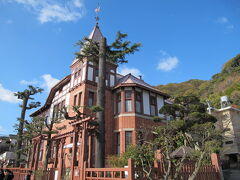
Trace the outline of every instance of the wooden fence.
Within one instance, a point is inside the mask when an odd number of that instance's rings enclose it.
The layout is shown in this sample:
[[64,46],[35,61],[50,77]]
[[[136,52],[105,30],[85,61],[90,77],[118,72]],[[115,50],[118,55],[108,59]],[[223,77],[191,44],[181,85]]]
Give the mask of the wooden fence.
[[[197,175],[195,178],[195,180],[221,180],[220,173],[216,167],[215,165],[204,165],[202,166],[201,166]],[[183,166],[179,174],[178,178],[183,180],[187,180],[192,174],[193,173],[195,168],[195,164],[191,163],[190,163],[183,165]],[[164,173],[164,171],[162,165],[159,164],[158,166],[153,169],[154,178],[157,179],[163,179]],[[170,176],[173,177],[174,177],[175,170],[174,170],[170,172]],[[136,171],[135,172],[136,174]]]
[[109,179],[125,180],[134,180],[134,167],[133,160],[129,159],[128,162],[128,167],[124,168],[85,168],[85,169],[82,180],[83,179],[86,180],[102,180]]
[[[73,180],[77,180],[145,180],[147,179],[143,174],[140,168],[134,168],[133,165],[133,161],[129,159],[128,167],[124,168],[84,168],[84,171],[75,167]],[[213,165],[209,165],[207,166],[202,166],[199,171],[195,179],[196,180],[220,180],[220,174],[216,167]],[[188,164],[184,165],[180,173],[179,174],[179,178],[183,180],[187,180],[190,176],[194,170],[194,164]],[[12,180],[24,180],[25,177],[30,169],[20,168],[9,168],[13,173],[14,175],[14,179]],[[34,180],[54,180],[54,175],[55,169],[51,169],[50,171],[44,172],[42,176],[35,176]],[[163,179],[164,174],[160,167],[158,167],[153,169],[153,173],[154,179]],[[171,176],[173,177],[174,173],[175,172],[171,172]]]
[[[75,171],[79,172],[76,177],[75,175],[73,180],[145,180],[147,179],[144,174],[141,168],[135,168],[134,165],[133,160],[130,159],[128,162],[128,166],[125,168],[88,168],[84,165],[83,169],[79,170],[76,166]],[[195,179],[196,180],[221,180],[221,178],[219,170],[215,165],[206,165],[201,167]],[[188,163],[190,164],[185,164],[182,168],[179,174],[179,179],[186,180],[190,177],[194,170],[194,164],[192,163]],[[163,165],[159,164],[153,168],[153,179],[159,179],[157,180],[163,179],[164,174]],[[170,174],[171,178],[175,175],[173,170]]]
[[[132,159],[128,159],[128,166],[124,168],[86,168],[86,161],[82,168],[74,167],[73,177],[71,177],[71,180],[145,180],[147,179],[144,174],[141,168],[134,167],[134,163]],[[218,156],[213,154],[211,157],[212,161],[212,165],[205,165],[201,167],[195,179],[193,180],[222,180],[221,172],[221,168],[219,164]],[[184,164],[179,174],[179,179],[186,180],[190,177],[194,170],[194,163],[187,163],[189,164]],[[54,174],[57,169],[52,168],[45,172],[42,172],[42,176],[35,176],[34,180],[54,180],[58,173]],[[9,168],[14,174],[14,180],[24,180],[25,177],[30,169],[20,168]],[[164,171],[163,164],[159,163],[155,163],[153,169],[153,179],[157,179],[159,180],[163,179]],[[172,178],[174,175],[174,169],[171,173]]]

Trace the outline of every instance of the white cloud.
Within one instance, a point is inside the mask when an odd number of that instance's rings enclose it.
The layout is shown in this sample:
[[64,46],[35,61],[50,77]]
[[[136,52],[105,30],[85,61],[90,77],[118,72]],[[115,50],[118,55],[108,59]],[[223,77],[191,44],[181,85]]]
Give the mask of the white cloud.
[[43,75],[42,76],[43,80],[44,78],[44,83],[42,85],[43,87],[47,87],[48,91],[55,85],[59,82],[59,80],[55,78],[52,77],[51,74],[45,74]]
[[175,56],[170,56],[166,51],[162,50],[160,50],[160,53],[161,57],[157,67],[158,70],[167,71],[165,72],[170,71],[173,69],[178,65],[179,61],[179,59]]
[[218,23],[223,23],[221,24],[228,23],[229,22],[228,18],[224,17],[219,17],[217,20]]
[[137,77],[141,75],[142,77],[143,75],[140,71],[139,69],[135,68],[130,68],[126,66],[122,66],[124,67],[119,68],[118,73],[122,75],[126,75],[130,73],[135,76]]
[[29,81],[25,80],[21,80],[19,83],[23,85],[32,85],[41,86],[39,87],[46,88],[49,92],[51,89],[51,88],[59,82],[59,80],[51,76],[53,75],[50,74],[45,74],[41,76],[41,79],[36,79]]
[[41,9],[40,13],[39,18],[38,18],[41,23],[50,22],[50,21],[61,22],[74,21],[81,17],[82,15],[81,13],[73,11],[72,13],[70,9],[63,7],[62,7],[56,4],[52,5],[50,5]]
[[217,18],[216,22],[219,24],[223,25],[223,27],[224,25],[226,29],[227,28],[229,30],[233,30],[235,27],[234,26],[227,17],[221,17]]
[[14,92],[13,92],[9,90],[4,88],[2,84],[0,84],[0,101],[3,101],[11,103],[17,103],[21,100],[17,99],[17,98],[18,97],[14,96]]
[[22,80],[21,79],[20,84],[25,85],[35,85],[39,83],[40,82],[35,79],[31,81]]
[[81,18],[85,15],[85,9],[84,5],[83,0],[70,0],[66,1],[52,0],[4,0],[2,1],[9,2],[14,3],[14,2],[22,5],[29,10],[34,13],[38,15],[38,21],[39,19],[40,23],[53,22],[60,22],[75,21]]
[[79,0],[73,0],[73,4],[77,7],[80,7],[78,8],[84,7],[83,1]]

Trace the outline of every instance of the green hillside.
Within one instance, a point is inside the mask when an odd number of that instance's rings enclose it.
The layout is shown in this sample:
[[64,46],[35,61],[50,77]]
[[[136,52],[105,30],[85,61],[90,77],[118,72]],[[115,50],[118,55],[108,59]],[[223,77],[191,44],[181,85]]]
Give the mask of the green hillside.
[[237,55],[237,56],[231,59],[224,64],[222,69],[221,72],[212,76],[211,80],[202,80],[194,79],[180,83],[172,83],[165,85],[160,85],[156,87],[163,92],[167,93],[173,97],[187,95],[195,95],[201,98],[202,101],[209,100],[211,101],[214,107],[219,107],[220,103],[220,97],[226,95],[228,96],[233,104],[240,105],[240,54]]

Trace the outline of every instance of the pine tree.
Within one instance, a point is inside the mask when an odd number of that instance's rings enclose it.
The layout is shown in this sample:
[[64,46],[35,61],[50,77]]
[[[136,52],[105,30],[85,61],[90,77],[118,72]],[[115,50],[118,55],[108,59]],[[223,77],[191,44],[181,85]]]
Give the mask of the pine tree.
[[16,162],[15,166],[18,167],[20,166],[21,157],[21,153],[23,140],[23,133],[24,125],[26,121],[25,119],[26,111],[31,109],[36,108],[40,106],[40,102],[27,102],[30,100],[34,100],[34,98],[32,96],[43,91],[43,89],[29,85],[28,88],[21,92],[14,93],[15,96],[17,96],[17,98],[22,100],[22,104],[20,106],[21,110],[21,114],[20,118],[18,118],[19,123],[17,129],[18,133],[17,146],[17,155]]
[[[105,107],[105,73],[106,61],[108,61],[116,64],[127,63],[126,55],[131,54],[138,50],[141,45],[140,43],[134,43],[132,46],[130,41],[123,41],[123,39],[127,37],[127,34],[123,34],[118,32],[115,40],[112,44],[108,46],[106,42],[106,38],[102,37],[100,43],[93,41],[92,39],[84,38],[84,40],[78,42],[77,45],[80,45],[82,49],[80,52],[76,53],[76,58],[80,59],[87,58],[91,61],[98,65],[99,72],[98,73],[99,80],[97,90],[97,106],[98,106],[104,109]],[[96,140],[95,151],[95,167],[104,167],[105,161],[104,163],[105,157],[105,129],[104,110],[96,113],[97,119],[99,126],[98,132]]]

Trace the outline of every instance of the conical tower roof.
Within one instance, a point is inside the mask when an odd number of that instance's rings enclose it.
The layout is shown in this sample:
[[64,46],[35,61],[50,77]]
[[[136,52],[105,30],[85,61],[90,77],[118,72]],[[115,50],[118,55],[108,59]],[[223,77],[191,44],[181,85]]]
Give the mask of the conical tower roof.
[[93,31],[91,33],[88,38],[94,41],[95,42],[100,42],[100,41],[103,36],[98,25],[98,22],[94,27]]
[[[89,39],[93,40],[95,42],[100,42],[100,41],[103,36],[100,30],[98,23],[97,22],[93,29],[88,38]],[[79,59],[74,59],[72,63],[73,64]],[[80,48],[80,52],[81,54],[81,50]]]

